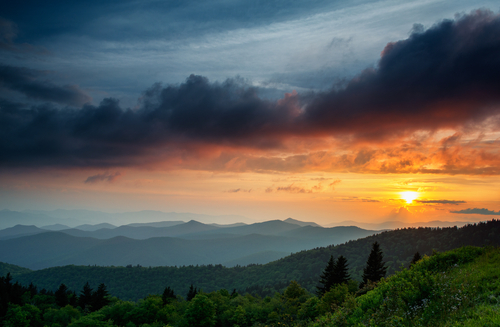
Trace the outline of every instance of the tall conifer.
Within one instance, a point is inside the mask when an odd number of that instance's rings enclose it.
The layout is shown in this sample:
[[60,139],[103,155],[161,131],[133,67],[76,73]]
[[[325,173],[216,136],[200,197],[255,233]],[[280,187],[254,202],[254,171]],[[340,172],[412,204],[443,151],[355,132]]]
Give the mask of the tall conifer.
[[363,281],[360,285],[360,288],[367,284],[368,281],[377,282],[383,277],[385,277],[387,268],[383,260],[383,254],[378,243],[378,242],[373,243],[371,252],[367,261],[366,267],[364,268],[363,277]]
[[341,255],[337,260],[334,266],[332,280],[333,284],[340,284],[348,282],[350,278],[350,274],[348,273],[347,260],[344,256]]
[[319,286],[317,286],[317,293],[320,297],[325,293],[329,291],[333,284],[333,276],[335,268],[335,264],[332,254],[323,272],[320,276]]

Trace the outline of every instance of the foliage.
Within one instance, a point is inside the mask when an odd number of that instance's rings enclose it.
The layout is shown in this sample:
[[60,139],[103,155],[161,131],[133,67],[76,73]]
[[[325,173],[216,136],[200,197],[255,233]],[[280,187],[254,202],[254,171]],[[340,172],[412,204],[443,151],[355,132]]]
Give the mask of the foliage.
[[[499,322],[500,292],[500,272],[498,268],[500,260],[500,248],[463,247],[449,252],[436,252],[431,256],[425,256],[409,269],[405,269],[376,283],[369,283],[357,292],[357,282],[350,280],[346,283],[336,284],[320,297],[313,296],[297,281],[291,281],[284,290],[263,298],[249,294],[242,295],[222,289],[208,293],[199,291],[190,302],[179,296],[174,299],[171,287],[164,288],[168,299],[166,303],[161,295],[150,295],[136,302],[125,301],[105,296],[109,303],[98,310],[92,311],[69,305],[58,307],[55,293],[44,290],[32,295],[29,287],[13,284],[9,276],[1,278],[2,286],[9,298],[20,303],[7,302],[6,314],[0,317],[4,326],[25,326],[44,327],[80,326],[175,327],[198,326],[220,327],[281,326],[311,327],[322,326],[436,326],[441,327],[464,326],[497,326]],[[85,285],[81,293],[96,294],[101,287],[101,293],[107,293],[103,285],[94,293],[89,285]],[[64,291],[68,294],[73,292],[63,287],[58,288]]]
[[494,326],[498,321],[499,303],[497,298],[500,293],[500,286],[498,266],[500,259],[500,249],[488,248],[463,247],[446,253],[437,253],[431,257],[425,256],[410,269],[405,269],[386,279],[382,279],[374,289],[359,297],[347,297],[342,306],[332,313],[327,314],[319,318],[312,326],[463,326]]
[[32,270],[30,269],[11,264],[0,262],[0,276],[4,276],[8,274],[9,272],[11,276],[16,276],[32,272]]
[[75,308],[70,305],[66,305],[66,306],[59,309],[48,308],[43,315],[44,324],[48,326],[66,326],[70,324],[74,320],[78,320],[81,315],[79,311]]
[[168,286],[167,286],[163,292],[162,297],[163,304],[167,304],[176,299],[176,297],[173,290]]
[[184,316],[188,325],[189,326],[210,327],[214,326],[216,318],[216,308],[212,301],[204,294],[197,294],[190,302],[187,308]]

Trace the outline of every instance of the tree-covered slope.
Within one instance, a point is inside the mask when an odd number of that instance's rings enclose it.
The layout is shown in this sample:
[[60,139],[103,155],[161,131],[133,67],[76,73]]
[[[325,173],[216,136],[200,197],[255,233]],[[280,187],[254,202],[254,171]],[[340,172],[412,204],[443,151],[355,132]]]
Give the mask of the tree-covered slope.
[[98,326],[185,327],[189,326],[230,327],[238,325],[242,327],[283,326],[293,327],[404,326],[435,326],[439,327],[466,326],[500,326],[500,247],[463,247],[448,252],[434,253],[431,257],[426,256],[412,266],[376,283],[369,283],[359,291],[356,283],[351,280],[346,283],[334,284],[321,297],[310,294],[295,281],[291,281],[283,291],[264,298],[239,294],[222,289],[208,293],[190,288],[190,295],[184,299],[167,287],[162,294],[152,294],[134,303],[107,296],[106,286],[101,283],[97,289],[85,284],[77,296],[63,285],[54,293],[39,290],[33,285],[26,287],[12,282],[9,276],[0,277],[0,326],[48,326],[55,327]]
[[465,247],[442,253],[437,253],[430,257],[425,257],[408,269],[403,270],[378,283],[374,289],[358,297],[350,296],[338,307],[310,324],[311,327],[334,326],[494,326],[500,326],[500,248],[492,248]]
[[430,255],[432,250],[445,251],[467,245],[481,246],[486,245],[500,246],[500,221],[494,220],[488,222],[456,228],[445,228],[441,229],[431,228],[404,229],[386,232],[354,241],[339,245],[299,252],[277,261],[264,265],[228,268],[218,265],[174,267],[129,267],[70,266],[49,268],[17,276],[17,280],[24,284],[32,282],[40,287],[54,290],[63,282],[71,289],[78,290],[87,280],[94,288],[101,283],[107,284],[110,293],[124,299],[138,300],[149,294],[160,294],[166,286],[172,287],[177,294],[186,294],[191,283],[207,292],[223,288],[229,290],[250,291],[262,294],[271,294],[276,290],[282,289],[292,280],[296,280],[311,292],[315,291],[320,274],[332,254],[335,259],[341,255],[347,258],[351,276],[359,281],[373,243],[378,242],[384,254],[384,259],[389,267],[388,274],[392,273],[402,265],[407,266],[416,252]]
[[19,275],[28,273],[32,271],[30,269],[18,266],[11,264],[0,262],[0,276],[6,276],[8,272],[9,273],[13,276],[17,276]]

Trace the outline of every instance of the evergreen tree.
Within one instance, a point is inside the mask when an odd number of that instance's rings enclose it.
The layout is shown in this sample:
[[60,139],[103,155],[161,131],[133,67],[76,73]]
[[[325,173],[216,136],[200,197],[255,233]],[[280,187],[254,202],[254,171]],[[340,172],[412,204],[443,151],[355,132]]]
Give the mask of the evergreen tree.
[[186,298],[187,301],[191,301],[196,295],[198,292],[196,288],[192,286],[194,285],[192,283],[190,287],[187,295]]
[[162,300],[164,305],[170,303],[171,301],[176,299],[176,297],[173,290],[168,286],[164,289],[164,291],[162,295]]
[[78,297],[75,291],[70,292],[68,294],[69,303],[72,307],[76,307],[77,305]]
[[96,311],[109,304],[108,293],[105,284],[101,283],[96,291],[92,293],[92,308],[91,306],[92,311]]
[[422,258],[419,252],[418,251],[414,254],[413,258],[410,263],[410,267]]
[[323,272],[320,276],[320,281],[318,282],[322,285],[317,286],[317,293],[320,298],[324,293],[329,291],[333,284],[333,276],[335,269],[335,263],[333,258],[332,254]]
[[29,286],[28,287],[28,293],[29,291],[32,297],[38,294],[38,291],[36,286],[31,282]]
[[68,289],[66,285],[62,283],[59,287],[57,291],[55,293],[55,301],[58,306],[62,308],[69,304],[68,293]]
[[367,284],[368,281],[377,282],[383,277],[385,277],[387,268],[383,260],[383,254],[377,241],[372,245],[372,249],[363,272],[363,281],[360,285],[360,288]]
[[88,281],[84,286],[78,299],[78,305],[84,310],[90,310],[90,309],[92,302],[92,293],[93,289],[90,286]]
[[349,282],[350,277],[350,274],[348,273],[347,260],[344,256],[341,255],[337,260],[334,266],[332,277],[333,285],[331,286]]

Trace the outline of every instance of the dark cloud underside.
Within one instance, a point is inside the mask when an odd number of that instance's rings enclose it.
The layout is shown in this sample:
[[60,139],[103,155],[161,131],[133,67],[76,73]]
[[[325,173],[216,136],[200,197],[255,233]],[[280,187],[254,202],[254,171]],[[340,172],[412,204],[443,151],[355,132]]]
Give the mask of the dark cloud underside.
[[[145,92],[138,110],[122,109],[114,99],[106,99],[99,106],[85,105],[80,109],[60,108],[50,105],[41,105],[27,108],[4,101],[0,103],[0,166],[87,166],[102,167],[140,165],[145,160],[162,160],[170,156],[183,156],[187,152],[209,147],[253,148],[262,151],[281,148],[289,137],[348,136],[353,140],[367,140],[374,141],[420,130],[433,131],[442,128],[456,128],[472,122],[481,122],[500,113],[500,16],[487,11],[477,11],[453,21],[444,21],[425,31],[416,29],[408,39],[388,44],[384,50],[377,68],[365,71],[349,82],[345,88],[317,94],[290,94],[277,102],[261,99],[256,90],[237,79],[228,80],[223,83],[211,83],[204,77],[192,75],[182,84],[163,87],[158,83]],[[3,88],[20,92],[28,97],[63,104],[82,104],[89,98],[75,86],[57,86],[40,79],[40,72],[20,67],[0,66],[0,83]],[[367,150],[359,155],[357,164],[362,165],[370,160],[373,154]]]
[[456,200],[415,200],[416,202],[424,204],[449,204],[456,205],[466,203],[466,201]]
[[496,211],[489,210],[485,208],[470,208],[466,209],[457,211],[450,211],[451,213],[466,214],[471,214],[490,215],[500,215],[500,211]]
[[16,67],[0,65],[0,88],[10,89],[21,93],[30,98],[39,100],[71,105],[80,106],[87,102],[91,101],[91,98],[83,91],[74,85],[58,86],[46,80],[41,80],[46,74],[43,72],[22,67]]

